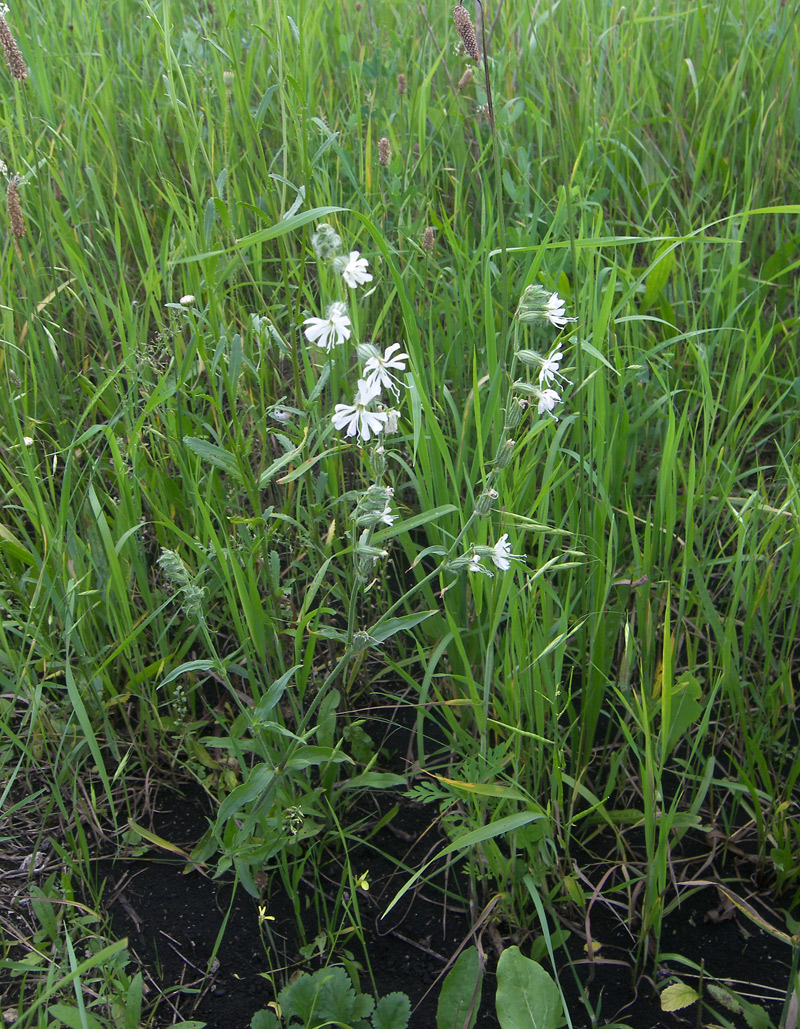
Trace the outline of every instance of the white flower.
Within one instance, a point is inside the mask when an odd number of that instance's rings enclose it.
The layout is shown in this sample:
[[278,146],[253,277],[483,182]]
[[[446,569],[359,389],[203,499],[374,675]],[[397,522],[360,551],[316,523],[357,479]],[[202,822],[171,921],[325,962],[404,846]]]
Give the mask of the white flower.
[[181,306],[188,307],[192,305],[195,301],[195,296],[190,294],[186,294],[180,298],[179,303]]
[[379,520],[387,525],[391,526],[398,516],[392,513],[390,503],[389,505],[388,501],[382,513]]
[[364,380],[359,380],[357,390],[352,405],[337,404],[332,419],[335,428],[349,436],[357,435],[359,440],[365,442],[369,440],[372,435],[378,435],[385,428],[387,417],[386,412],[378,412],[367,410],[368,405],[377,397],[379,391],[370,388]]
[[366,362],[364,367],[366,381],[371,384],[376,384],[379,389],[385,386],[398,398],[401,393],[396,385],[398,381],[391,370],[401,372],[406,370],[406,362],[409,358],[408,354],[404,352],[397,353],[400,349],[400,344],[394,343],[385,350],[383,357],[377,356],[370,357]]
[[558,380],[570,384],[570,380],[566,379],[560,371],[560,365],[564,356],[560,346],[551,355],[546,358],[541,359],[541,367],[539,373],[539,385],[549,385]]
[[311,240],[312,246],[318,259],[323,260],[328,260],[335,257],[338,253],[341,247],[342,242],[341,238],[328,223],[320,223]]
[[467,567],[469,572],[486,574],[489,577],[493,577],[493,573],[488,568],[482,564],[481,556],[477,551],[473,551]]
[[397,409],[384,409],[387,417],[385,432],[388,434],[393,434],[397,432],[400,413]]
[[325,318],[309,318],[304,323],[304,334],[309,341],[324,349],[329,353],[336,346],[340,345],[351,336],[350,321],[345,304],[340,302],[334,302],[328,306]]
[[523,322],[537,323],[545,320],[557,328],[562,328],[570,322],[578,319],[565,317],[565,301],[555,292],[550,294],[542,285],[535,283],[530,285],[523,291],[515,317]]
[[495,566],[504,571],[510,569],[510,559],[523,560],[523,556],[512,554],[510,546],[508,542],[508,534],[506,533],[501,537],[490,551],[489,555]]
[[349,254],[347,262],[342,269],[341,273],[347,285],[353,288],[372,281],[373,277],[368,271],[368,262],[366,258],[361,258],[358,251],[354,251]]
[[574,318],[569,318],[565,316],[565,300],[559,297],[558,292],[551,294],[544,307],[543,314],[544,318],[557,328],[562,328],[569,322],[577,320]]
[[558,417],[553,413],[556,405],[561,402],[561,398],[558,392],[553,389],[544,389],[539,393],[538,412],[541,415],[546,413],[551,414],[554,418]]

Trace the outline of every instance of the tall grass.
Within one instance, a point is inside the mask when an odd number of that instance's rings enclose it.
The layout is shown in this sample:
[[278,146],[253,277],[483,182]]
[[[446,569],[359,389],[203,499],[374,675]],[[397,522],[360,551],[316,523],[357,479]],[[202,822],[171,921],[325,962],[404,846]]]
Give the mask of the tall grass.
[[[352,697],[396,694],[417,705],[417,755],[454,836],[515,816],[517,832],[482,836],[473,869],[487,863],[511,921],[530,917],[531,881],[552,904],[568,896],[570,858],[603,824],[621,848],[631,826],[641,828],[642,941],[657,933],[670,893],[668,852],[688,830],[755,820],[761,858],[786,889],[798,889],[792,791],[799,769],[792,744],[798,593],[798,215],[800,98],[792,61],[800,45],[796,6],[753,2],[509,5],[485,10],[497,134],[489,132],[481,74],[457,89],[467,63],[447,11],[387,4],[294,3],[45,5],[35,0],[7,16],[30,70],[24,85],[3,72],[0,155],[19,186],[27,236],[7,235],[0,259],[0,478],[2,482],[0,668],[4,765],[12,779],[57,783],[65,812],[80,780],[97,782],[94,800],[108,818],[127,817],[115,791],[149,764],[190,767],[228,804],[203,853],[229,845],[225,820],[247,810],[242,849],[257,825],[259,804],[280,827],[285,808],[310,802],[318,769],[332,805],[352,759],[340,743]],[[403,342],[411,367],[399,436],[387,443],[387,481],[401,517],[372,538],[391,552],[368,593],[358,587],[349,522],[355,495],[375,478],[373,459],[332,430],[330,413],[355,387],[348,361],[311,354],[300,327],[335,295],[336,274],[314,258],[309,237],[320,220],[334,223],[349,249],[368,255],[376,280],[349,305],[357,341]],[[562,294],[578,323],[563,332],[570,387],[558,421],[532,417],[518,429],[513,463],[493,479],[516,347],[548,348],[552,340],[512,321],[523,288],[536,282]],[[493,545],[503,532],[526,561],[490,579],[440,565],[468,524],[463,544]],[[279,757],[286,735],[320,750],[293,768]],[[381,630],[385,646],[354,654],[352,630]],[[488,481],[500,492],[489,518],[470,520]],[[182,562],[185,579],[168,579],[157,559],[166,549]],[[285,776],[262,794],[254,761]],[[378,163],[378,138],[390,139],[390,164]],[[341,839],[344,806],[326,825]],[[421,246],[425,227],[435,228],[433,250]],[[250,880],[244,849],[233,864]]]

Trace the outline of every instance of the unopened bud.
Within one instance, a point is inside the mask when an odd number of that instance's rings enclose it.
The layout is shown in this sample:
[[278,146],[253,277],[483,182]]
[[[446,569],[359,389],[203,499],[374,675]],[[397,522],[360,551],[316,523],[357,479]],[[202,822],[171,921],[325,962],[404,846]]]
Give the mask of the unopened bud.
[[492,488],[483,491],[478,499],[476,506],[476,512],[479,517],[487,517],[491,512],[495,503],[499,497],[498,491]]
[[508,466],[512,459],[515,446],[515,440],[505,440],[499,447],[495,459],[495,464],[498,469],[502,469]]
[[318,225],[315,232],[312,236],[311,243],[318,260],[329,260],[333,258],[338,254],[342,244],[341,238],[335,231],[330,224],[322,222]]
[[387,463],[386,460],[385,449],[380,443],[371,451],[371,461],[373,470],[375,474],[376,478],[381,478],[385,472]]
[[510,399],[507,407],[505,421],[505,428],[509,429],[513,429],[519,426],[529,406],[529,401],[522,397],[514,396]]

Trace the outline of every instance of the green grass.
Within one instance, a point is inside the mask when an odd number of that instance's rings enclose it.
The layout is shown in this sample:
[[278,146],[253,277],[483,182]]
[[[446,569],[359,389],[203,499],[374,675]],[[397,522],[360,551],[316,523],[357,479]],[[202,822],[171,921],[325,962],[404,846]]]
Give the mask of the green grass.
[[[7,226],[0,258],[0,748],[0,785],[9,803],[47,783],[36,804],[64,812],[76,869],[87,859],[73,810],[80,781],[102,818],[122,829],[136,810],[135,789],[120,806],[118,792],[152,766],[167,778],[178,767],[203,780],[223,806],[201,850],[253,890],[252,868],[269,860],[288,885],[325,849],[290,839],[269,850],[288,808],[301,808],[309,832],[345,849],[352,798],[382,786],[380,756],[347,743],[351,711],[391,694],[417,705],[417,755],[457,852],[474,871],[478,892],[512,880],[499,909],[512,926],[534,917],[529,875],[546,906],[569,905],[570,857],[604,826],[622,853],[627,825],[641,827],[642,943],[658,937],[662,912],[674,899],[668,854],[686,832],[755,822],[760,859],[790,909],[799,890],[793,722],[800,579],[798,288],[800,92],[792,61],[800,46],[797,6],[759,3],[512,5],[486,9],[497,137],[475,109],[486,101],[482,70],[459,92],[464,68],[449,10],[370,4],[111,2],[95,9],[30,2],[7,15],[30,69],[26,85],[1,72],[0,158],[18,176],[28,235],[17,241]],[[503,427],[517,348],[550,349],[558,334],[512,321],[522,290],[534,282],[560,293],[577,322],[564,330],[566,386],[558,422],[529,413],[512,434]],[[398,435],[386,438],[386,460],[335,432],[329,416],[356,388],[354,342],[401,343],[411,358]],[[369,529],[369,545],[389,551],[366,580],[357,576],[356,494],[376,480],[394,488],[395,523]],[[369,260],[374,282],[354,293],[310,248],[311,233],[325,220]],[[19,1026],[40,1025],[60,976],[77,975],[70,926],[50,940],[61,967],[28,983]],[[327,356],[304,340],[301,322],[345,298],[355,327],[351,343]],[[473,544],[492,546],[504,532],[525,561],[491,578],[445,567]],[[444,724],[455,749],[443,755],[427,738],[431,719]],[[488,882],[463,837],[481,827]],[[473,517],[486,484],[499,492],[488,518]],[[166,549],[178,555],[184,572],[169,577],[158,559]],[[501,442],[516,439],[511,464],[493,466]],[[509,817],[521,824],[500,840],[489,825]],[[379,138],[390,140],[390,165],[378,164]],[[3,942],[4,960],[19,960],[20,946]],[[435,227],[435,248],[420,245],[426,225]]]

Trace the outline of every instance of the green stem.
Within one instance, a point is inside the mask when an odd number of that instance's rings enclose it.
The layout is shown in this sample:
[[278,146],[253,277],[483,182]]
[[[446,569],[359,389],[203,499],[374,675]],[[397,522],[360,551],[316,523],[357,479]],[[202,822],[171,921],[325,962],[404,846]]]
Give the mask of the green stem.
[[491,83],[487,58],[487,49],[484,8],[481,0],[477,0],[481,10],[481,24],[483,59],[488,112],[492,141],[492,151],[496,198],[496,214],[498,225],[500,245],[502,290],[501,326],[501,351],[499,355],[501,367],[505,361],[505,350],[508,328],[509,285],[508,280],[508,257],[505,224],[503,209],[503,199],[502,176],[498,138],[496,130]]

